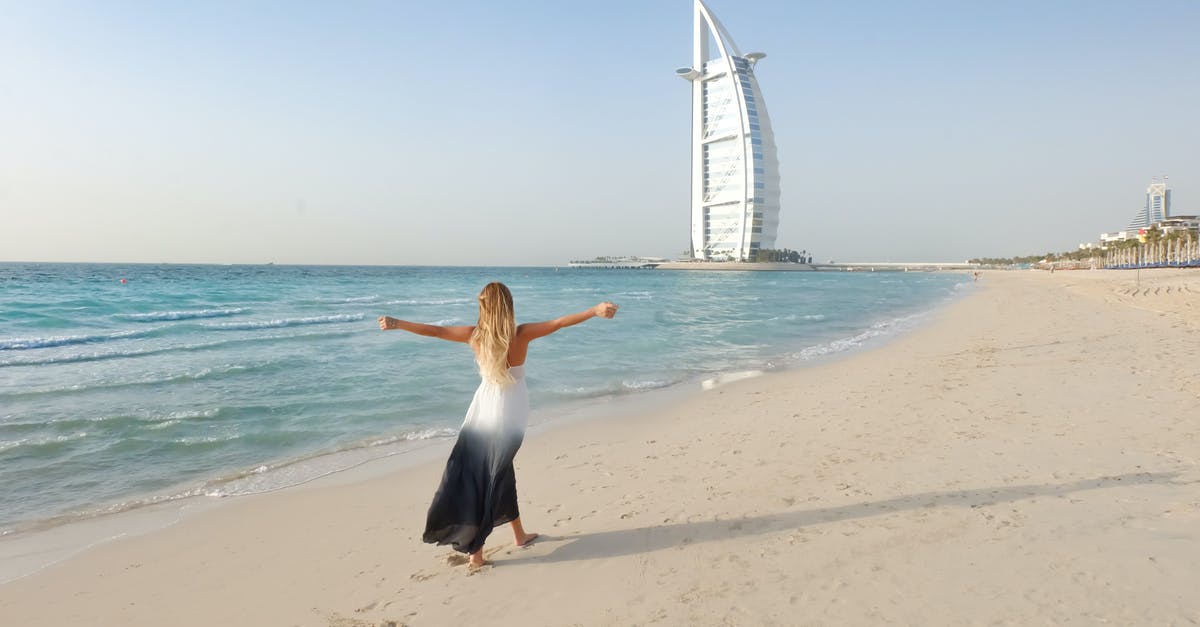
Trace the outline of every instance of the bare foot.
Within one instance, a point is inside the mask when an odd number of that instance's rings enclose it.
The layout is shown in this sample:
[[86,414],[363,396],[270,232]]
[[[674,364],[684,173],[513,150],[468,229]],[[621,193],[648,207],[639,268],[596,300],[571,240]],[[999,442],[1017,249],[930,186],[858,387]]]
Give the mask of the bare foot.
[[482,568],[484,566],[490,564],[490,562],[484,558],[484,552],[481,548],[480,550],[470,554],[467,562],[469,570]]
[[515,543],[517,547],[523,547],[535,542],[533,541],[541,535],[537,533],[525,533],[522,538],[515,538]]

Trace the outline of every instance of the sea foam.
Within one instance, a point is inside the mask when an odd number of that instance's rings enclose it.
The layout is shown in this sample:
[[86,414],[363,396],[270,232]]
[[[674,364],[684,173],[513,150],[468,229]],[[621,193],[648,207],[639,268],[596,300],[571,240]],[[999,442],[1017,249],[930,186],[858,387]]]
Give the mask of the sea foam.
[[296,326],[326,324],[334,324],[358,321],[365,319],[364,314],[340,314],[332,315],[277,319],[261,321],[209,324],[204,326],[211,328],[225,330],[250,330]]
[[227,309],[211,309],[184,311],[167,311],[143,313],[132,313],[114,314],[113,317],[139,322],[158,321],[167,321],[197,319],[224,317],[238,315],[249,310],[245,308],[231,308]]
[[17,338],[0,340],[0,351],[9,350],[23,350],[47,348],[70,345],[105,342],[109,341],[144,337],[151,334],[155,330],[140,331],[132,330],[100,334],[29,338]]

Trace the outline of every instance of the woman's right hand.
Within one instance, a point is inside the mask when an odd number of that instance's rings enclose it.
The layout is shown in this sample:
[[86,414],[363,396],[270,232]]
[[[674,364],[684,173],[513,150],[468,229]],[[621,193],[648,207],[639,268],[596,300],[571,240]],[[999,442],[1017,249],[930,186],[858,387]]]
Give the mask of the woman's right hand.
[[615,316],[619,307],[613,303],[605,301],[596,305],[593,310],[596,316],[611,319]]

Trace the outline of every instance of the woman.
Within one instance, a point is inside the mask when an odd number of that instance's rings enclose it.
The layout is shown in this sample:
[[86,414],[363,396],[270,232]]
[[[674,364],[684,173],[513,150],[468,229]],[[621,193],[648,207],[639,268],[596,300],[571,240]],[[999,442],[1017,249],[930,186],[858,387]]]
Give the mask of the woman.
[[477,325],[445,327],[411,322],[385,316],[378,318],[382,330],[400,329],[421,335],[470,344],[483,379],[472,401],[428,513],[423,539],[427,543],[452,544],[455,550],[469,554],[468,567],[477,568],[486,564],[482,552],[484,542],[495,526],[511,523],[516,546],[526,546],[539,535],[524,531],[517,507],[513,459],[522,442],[529,412],[528,395],[524,377],[524,367],[529,342],[594,317],[613,318],[619,307],[606,301],[587,310],[544,322],[516,325],[511,293],[502,283],[494,282],[484,287],[479,296],[479,316]]

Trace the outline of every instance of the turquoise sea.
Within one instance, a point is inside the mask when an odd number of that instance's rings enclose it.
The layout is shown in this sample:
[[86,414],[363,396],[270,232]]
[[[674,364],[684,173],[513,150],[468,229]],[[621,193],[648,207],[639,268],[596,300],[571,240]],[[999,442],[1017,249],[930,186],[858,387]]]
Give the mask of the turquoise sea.
[[702,272],[527,268],[32,264],[0,263],[0,533],[197,495],[226,495],[278,489],[379,456],[403,453],[406,443],[453,437],[478,380],[469,348],[376,327],[379,314],[448,326],[475,322],[477,290],[496,279],[512,288],[519,321],[547,319],[610,299],[622,306],[616,320],[594,320],[539,341],[531,348],[527,371],[535,420],[552,420],[582,404],[669,387],[688,387],[723,373],[795,367],[903,332],[966,286],[970,277],[946,273]]

